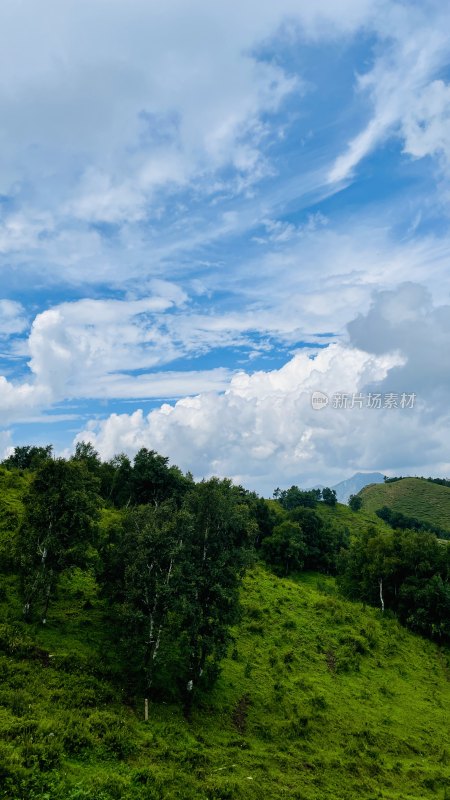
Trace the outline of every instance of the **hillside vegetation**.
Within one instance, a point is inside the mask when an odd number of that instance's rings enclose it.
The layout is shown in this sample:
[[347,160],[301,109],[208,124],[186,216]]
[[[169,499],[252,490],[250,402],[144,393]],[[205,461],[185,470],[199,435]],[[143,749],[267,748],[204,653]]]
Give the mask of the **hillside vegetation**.
[[409,517],[413,517],[423,522],[439,526],[450,532],[450,488],[419,478],[403,478],[392,483],[372,484],[361,490],[360,495],[363,499],[363,509],[370,512],[374,512],[386,506]]
[[246,577],[242,593],[243,615],[218,682],[207,703],[194,711],[191,723],[186,722],[178,707],[152,702],[147,724],[143,720],[143,701],[125,697],[117,681],[118,664],[104,631],[108,613],[91,575],[77,570],[64,574],[49,628],[9,623],[17,608],[16,582],[10,579],[0,609],[2,625],[0,668],[2,676],[0,724],[0,797],[10,800],[45,798],[71,800],[127,800],[239,798],[289,798],[341,800],[383,798],[407,800],[448,797],[450,786],[450,753],[448,745],[448,721],[450,717],[450,672],[446,655],[430,642],[410,634],[395,621],[370,608],[343,600],[336,593],[333,580],[307,573],[296,579],[280,579],[259,566]]
[[315,511],[325,523],[332,524],[339,529],[348,531],[351,537],[359,536],[374,527],[379,531],[389,531],[391,527],[378,517],[374,511],[362,507],[356,514],[348,506],[338,503],[333,508],[322,503],[317,505]]
[[[450,797],[450,750],[447,742],[450,713],[450,548],[431,532],[394,530],[371,511],[340,506],[332,491],[277,490],[279,500],[266,501],[226,480],[194,481],[153,451],[140,450],[132,464],[124,455],[105,463],[84,443],[70,460],[51,458],[51,448],[21,448],[0,471],[0,800],[260,800],[286,798],[309,800],[417,800]],[[149,698],[148,720],[144,720],[144,698]],[[382,591],[385,613],[377,608]]]

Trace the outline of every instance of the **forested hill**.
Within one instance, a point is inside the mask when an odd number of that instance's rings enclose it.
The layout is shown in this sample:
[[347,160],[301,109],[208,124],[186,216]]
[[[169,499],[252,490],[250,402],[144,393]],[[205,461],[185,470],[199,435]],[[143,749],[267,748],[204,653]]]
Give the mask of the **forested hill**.
[[409,518],[414,518],[422,522],[442,528],[450,533],[450,487],[426,479],[405,477],[394,481],[368,486],[361,490],[360,495],[363,500],[363,508],[369,511],[374,512],[384,507],[400,513]]
[[[50,448],[19,448],[0,470],[0,800],[191,800],[283,798],[346,800],[444,798],[450,787],[450,754],[446,745],[450,712],[450,547],[430,531],[395,529],[370,511],[338,505],[333,490],[277,489],[269,502],[224,479],[195,482],[155,452],[142,449],[132,462],[123,454],[104,464],[89,445],[80,445],[72,459],[54,459]],[[148,700],[148,720],[144,721],[144,699]]]

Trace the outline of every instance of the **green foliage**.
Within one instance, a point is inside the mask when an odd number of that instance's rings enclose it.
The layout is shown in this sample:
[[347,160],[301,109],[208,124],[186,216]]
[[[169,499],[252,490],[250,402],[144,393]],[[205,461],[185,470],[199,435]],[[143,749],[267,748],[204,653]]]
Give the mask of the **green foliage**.
[[24,499],[25,512],[17,541],[17,557],[24,601],[24,613],[28,618],[36,602],[43,605],[43,619],[45,620],[50,597],[55,587],[58,576],[66,566],[85,563],[87,546],[92,542],[98,513],[98,483],[81,461],[47,460],[36,472],[29,490]]
[[[49,628],[18,625],[14,638],[24,637],[21,645],[0,654],[0,800],[170,800],[293,798],[343,800],[427,800],[444,798],[450,779],[450,755],[446,744],[450,703],[447,654],[431,643],[408,633],[394,619],[382,618],[378,611],[342,599],[336,592],[333,579],[304,572],[298,581],[280,579],[258,567],[245,578],[241,594],[242,619],[233,630],[233,643],[214,688],[186,721],[177,706],[157,701],[150,702],[148,723],[143,722],[143,696],[128,698],[115,684],[115,652],[102,649],[110,612],[109,601],[95,600],[92,575],[75,569],[62,575]],[[0,602],[0,621],[16,607]],[[83,601],[89,595],[95,607],[83,611]],[[106,673],[101,680],[91,672],[98,667]],[[75,671],[68,666],[77,653],[79,661]],[[250,630],[256,624],[263,627],[264,636]],[[74,702],[88,695],[89,705]]]
[[322,490],[322,499],[325,504],[333,507],[336,505],[337,501],[336,491],[325,486]]
[[71,461],[84,464],[87,470],[99,480],[101,497],[108,503],[118,508],[147,504],[158,504],[170,498],[179,505],[184,495],[192,483],[191,475],[185,475],[175,466],[169,466],[168,458],[146,448],[141,448],[136,455],[133,462],[122,452],[109,461],[102,462],[98,454],[90,443],[78,442]]
[[176,510],[171,504],[164,504],[158,507],[144,506],[132,510],[124,517],[117,555],[123,571],[115,585],[118,615],[122,631],[122,645],[126,653],[129,669],[141,690],[177,694],[177,673],[180,668],[180,651],[179,644],[183,635],[182,617],[185,594],[185,547],[192,534],[192,520],[188,514]]
[[413,517],[405,515],[398,511],[394,511],[386,506],[376,511],[377,516],[383,520],[393,528],[414,530],[419,531],[431,531],[441,538],[450,538],[450,533],[447,531],[429,522],[423,522]]
[[285,510],[289,511],[300,506],[308,508],[314,508],[321,496],[321,491],[313,489],[311,490],[301,490],[298,486],[294,485],[286,490],[280,490],[278,487],[274,492],[274,499],[276,499]]
[[274,528],[272,535],[264,539],[261,550],[264,559],[275,568],[278,574],[288,574],[292,571],[299,571],[303,568],[306,554],[306,544],[302,534],[302,529],[298,523],[289,520],[285,520]]
[[299,523],[301,527],[306,546],[305,561],[306,569],[323,571],[327,573],[336,571],[337,561],[340,550],[348,545],[348,533],[346,528],[335,524],[333,519],[324,519],[319,515],[319,507],[314,511],[303,508],[297,508],[290,512],[290,518]]
[[22,499],[28,487],[28,477],[16,471],[10,471],[0,467],[0,572],[11,571],[13,568],[16,549],[16,538],[23,516],[23,504]]
[[[49,587],[53,598],[50,625],[22,622],[19,586],[12,559],[3,558],[0,606],[0,799],[111,800],[300,797],[305,800],[385,797],[394,800],[440,797],[450,784],[450,757],[444,744],[450,706],[447,651],[407,633],[392,616],[393,610],[408,627],[445,645],[450,636],[449,547],[425,531],[394,531],[364,507],[357,512],[294,487],[271,502],[217,478],[197,484],[153,451],[141,450],[133,464],[124,455],[103,464],[92,446],[81,442],[69,462],[47,459],[34,469],[0,469],[0,554],[17,552],[23,590],[31,589],[32,600],[46,605]],[[259,567],[245,577],[239,603],[240,582],[251,561],[252,543],[279,574],[296,574],[296,580],[278,578]],[[339,567],[341,589],[352,598],[377,604],[381,587],[387,613],[342,599],[330,575]],[[149,722],[142,722],[144,696],[150,698]],[[98,520],[98,486],[105,503]]]
[[114,603],[121,631],[121,644],[126,653],[132,679],[137,687],[153,696],[183,697],[187,710],[195,694],[211,686],[217,676],[229,639],[229,626],[235,622],[238,614],[238,589],[243,570],[247,563],[250,538],[256,531],[256,523],[252,521],[248,505],[242,502],[241,492],[229,482],[213,479],[193,486],[185,496],[180,509],[173,500],[156,505],[141,506],[128,511],[118,523],[115,519],[100,551],[103,564],[102,581],[105,592]]
[[15,448],[13,454],[6,458],[2,463],[7,469],[36,470],[52,458],[53,446],[49,445],[45,447],[33,446],[23,446]]
[[360,510],[363,504],[362,497],[359,495],[352,494],[349,498],[348,504],[351,509],[351,510],[356,512]]
[[221,661],[225,654],[230,640],[229,627],[238,620],[240,580],[249,561],[248,548],[256,533],[256,526],[250,515],[248,505],[243,502],[241,487],[234,487],[230,481],[213,478],[195,485],[186,496],[183,508],[192,518],[192,534],[185,543],[184,578],[184,606],[182,618],[182,626],[185,660],[185,668],[181,679],[185,697],[185,712],[189,714],[195,694],[211,687],[217,678]]
[[288,512],[284,512],[284,516],[273,529],[272,535],[264,540],[261,547],[261,553],[266,562],[274,567],[278,574],[286,574],[304,569],[320,570],[327,573],[336,571],[339,554],[342,548],[348,546],[348,531],[346,526],[336,525],[333,518],[325,517],[320,512],[321,503],[314,510],[303,506],[297,506]]
[[118,508],[128,507],[132,501],[132,465],[130,459],[123,453],[116,456],[111,460],[102,464],[101,475],[101,493],[103,498],[111,503]]
[[383,602],[385,607],[398,613],[401,620],[410,627],[424,635],[450,641],[450,547],[444,542],[439,541],[433,533],[401,530],[378,532],[373,528],[353,541],[349,550],[342,557],[342,573],[339,577],[340,586],[350,597],[357,597],[374,604]]
[[136,504],[160,503],[170,498],[179,503],[192,483],[176,466],[168,466],[169,459],[160,455],[154,451],[142,447],[135,456],[131,478],[131,490],[132,502]]

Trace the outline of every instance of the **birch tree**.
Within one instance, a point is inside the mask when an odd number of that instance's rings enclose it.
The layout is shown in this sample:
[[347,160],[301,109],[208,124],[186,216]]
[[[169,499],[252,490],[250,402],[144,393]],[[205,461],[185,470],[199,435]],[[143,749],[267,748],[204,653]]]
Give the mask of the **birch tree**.
[[87,549],[94,537],[98,516],[98,482],[80,461],[48,460],[37,470],[25,501],[25,515],[19,532],[17,557],[21,579],[24,617],[29,618],[37,606],[41,605],[41,620],[46,623],[48,608],[58,577],[62,570],[70,566],[82,566],[86,560]]
[[186,497],[185,507],[193,517],[193,534],[189,541],[184,563],[187,570],[184,581],[185,605],[183,622],[185,655],[185,668],[182,676],[185,714],[189,716],[194,697],[198,690],[209,688],[218,676],[221,660],[225,655],[230,638],[230,626],[237,622],[239,611],[239,585],[248,560],[248,546],[257,533],[257,525],[243,499],[238,486],[234,487],[230,481],[214,478],[196,485]]
[[186,541],[193,535],[190,514],[178,511],[169,503],[156,507],[150,505],[131,510],[126,516],[124,522],[124,535],[121,548],[123,563],[123,588],[120,615],[122,626],[122,642],[130,665],[139,686],[147,692],[173,689],[174,662],[180,659],[175,644],[180,631],[177,624],[182,593],[182,566],[185,555]]

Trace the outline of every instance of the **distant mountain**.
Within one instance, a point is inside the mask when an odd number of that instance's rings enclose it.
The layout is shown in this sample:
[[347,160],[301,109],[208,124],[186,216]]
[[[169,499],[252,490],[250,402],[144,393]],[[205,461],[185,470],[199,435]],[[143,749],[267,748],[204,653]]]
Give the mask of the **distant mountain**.
[[366,473],[358,472],[351,477],[338,483],[330,488],[335,489],[338,502],[345,504],[348,502],[349,497],[353,494],[358,494],[361,489],[370,484],[378,484],[384,482],[384,475],[378,472]]

